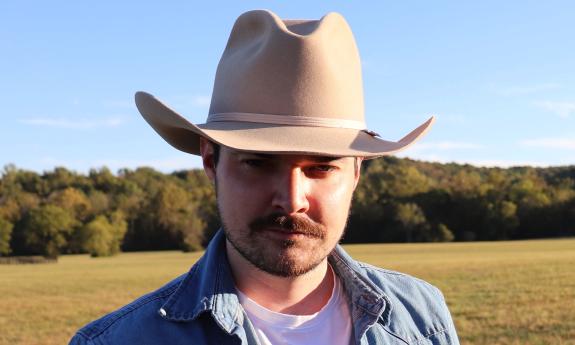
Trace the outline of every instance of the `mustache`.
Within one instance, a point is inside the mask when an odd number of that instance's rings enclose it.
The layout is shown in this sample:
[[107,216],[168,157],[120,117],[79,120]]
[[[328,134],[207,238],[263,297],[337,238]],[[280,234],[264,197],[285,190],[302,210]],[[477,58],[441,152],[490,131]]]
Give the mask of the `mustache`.
[[288,232],[300,233],[308,236],[322,239],[325,238],[326,232],[324,226],[315,222],[304,216],[293,216],[277,213],[273,213],[266,216],[256,218],[256,219],[249,223],[249,227],[253,234],[270,228],[279,229]]

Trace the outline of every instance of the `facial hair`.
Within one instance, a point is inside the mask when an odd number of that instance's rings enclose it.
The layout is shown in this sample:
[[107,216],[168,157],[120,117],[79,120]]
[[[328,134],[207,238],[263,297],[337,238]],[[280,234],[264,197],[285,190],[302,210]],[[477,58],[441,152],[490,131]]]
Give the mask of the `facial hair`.
[[[228,240],[237,251],[249,262],[257,268],[272,275],[284,277],[296,277],[309,272],[319,265],[334,248],[326,248],[327,229],[322,225],[311,220],[304,216],[296,216],[274,213],[269,215],[257,218],[249,223],[247,231],[232,228],[222,219],[224,231]],[[302,239],[295,240],[289,239],[270,241],[264,234],[270,229],[303,235]]]

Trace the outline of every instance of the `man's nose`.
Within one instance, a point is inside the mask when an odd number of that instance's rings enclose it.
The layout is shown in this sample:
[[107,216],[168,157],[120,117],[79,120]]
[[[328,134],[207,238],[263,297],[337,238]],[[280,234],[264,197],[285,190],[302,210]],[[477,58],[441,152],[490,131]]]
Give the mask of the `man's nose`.
[[277,182],[273,200],[273,206],[275,210],[287,214],[306,213],[309,208],[308,194],[308,182],[304,173],[298,167],[285,172]]

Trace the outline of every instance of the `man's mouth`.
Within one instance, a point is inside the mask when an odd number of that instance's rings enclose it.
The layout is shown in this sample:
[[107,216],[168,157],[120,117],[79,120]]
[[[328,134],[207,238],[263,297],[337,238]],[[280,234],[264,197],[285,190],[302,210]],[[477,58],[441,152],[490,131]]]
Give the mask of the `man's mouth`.
[[296,231],[288,229],[277,227],[268,227],[263,230],[266,231],[275,232],[287,235],[301,235],[310,236],[310,235],[300,231]]
[[324,226],[309,219],[297,216],[291,216],[279,214],[273,214],[259,218],[250,223],[250,229],[255,233],[264,231],[275,234],[278,236],[296,238],[307,237],[320,238],[324,238],[326,232]]

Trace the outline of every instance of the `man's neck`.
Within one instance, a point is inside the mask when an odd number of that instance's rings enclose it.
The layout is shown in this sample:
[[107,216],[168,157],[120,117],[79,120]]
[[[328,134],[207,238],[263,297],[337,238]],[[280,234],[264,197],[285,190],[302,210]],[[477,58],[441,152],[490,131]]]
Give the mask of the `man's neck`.
[[226,251],[236,286],[240,291],[260,305],[274,312],[297,315],[310,315],[319,311],[328,301],[331,296],[335,278],[328,267],[327,259],[323,261],[316,267],[308,273],[295,277],[283,277],[272,275],[257,268],[236,251],[230,243],[226,241]]

